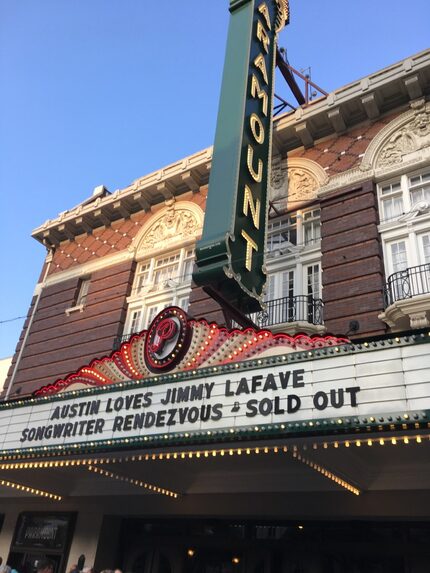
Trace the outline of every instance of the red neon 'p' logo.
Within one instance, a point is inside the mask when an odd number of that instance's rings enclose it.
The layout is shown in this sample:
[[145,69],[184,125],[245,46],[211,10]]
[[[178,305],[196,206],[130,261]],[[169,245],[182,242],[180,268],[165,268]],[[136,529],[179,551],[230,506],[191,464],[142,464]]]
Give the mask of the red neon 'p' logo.
[[152,343],[150,345],[150,352],[157,353],[161,351],[168,340],[170,340],[176,335],[178,327],[175,321],[171,318],[165,318],[157,325]]

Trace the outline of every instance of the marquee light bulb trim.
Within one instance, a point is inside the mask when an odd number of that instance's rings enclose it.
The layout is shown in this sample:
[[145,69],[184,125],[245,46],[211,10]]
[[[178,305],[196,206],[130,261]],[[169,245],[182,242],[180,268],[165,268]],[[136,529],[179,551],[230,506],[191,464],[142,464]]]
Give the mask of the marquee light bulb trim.
[[319,473],[323,476],[357,496],[360,495],[361,491],[350,483],[345,480],[318,463],[314,462],[308,458],[303,456],[297,452],[293,452],[293,458],[301,462],[313,470]]
[[165,433],[126,438],[117,438],[54,446],[44,446],[7,450],[0,450],[0,461],[42,458],[49,456],[79,455],[105,452],[114,449],[128,449],[175,446],[220,442],[222,443],[240,440],[251,441],[255,439],[294,438],[304,435],[328,436],[334,433],[348,433],[356,432],[367,433],[371,431],[386,432],[401,431],[409,429],[430,429],[430,410],[423,411],[399,412],[388,414],[362,417],[328,418],[252,426],[247,426],[239,428],[225,428],[214,430],[200,430],[165,434]]
[[24,493],[30,493],[31,495],[38,496],[50,499],[56,501],[60,501],[63,499],[62,496],[49,492],[28,486],[27,486],[10,481],[1,479],[0,482],[0,486],[11,488]]
[[123,482],[128,483],[134,486],[142,488],[157,494],[163,495],[177,499],[180,494],[176,492],[145,482],[141,480],[120,475],[103,469],[99,467],[95,467],[94,465],[88,465],[87,470],[101,475],[108,478]]
[[[226,362],[211,366],[204,366],[193,363],[192,368],[184,364],[184,370],[157,376],[150,376],[139,378],[131,373],[123,375],[123,380],[114,383],[113,380],[100,380],[83,389],[63,392],[64,386],[56,388],[54,393],[42,393],[37,396],[4,402],[0,404],[0,410],[24,407],[30,405],[60,401],[108,392],[139,387],[153,386],[171,381],[191,380],[213,375],[217,372],[220,374],[238,370],[242,371],[278,364],[289,364],[318,359],[329,358],[334,356],[372,351],[391,346],[405,346],[426,343],[430,343],[430,331],[426,330],[401,337],[389,335],[367,342],[353,343],[349,342],[345,339],[345,344],[334,346],[333,337],[325,337],[328,341],[327,345],[302,351],[291,351],[291,346],[287,353],[250,360],[246,360],[244,356],[234,356],[234,362],[230,362],[228,356]],[[198,324],[205,324],[216,330],[211,330],[208,339],[214,338],[215,331],[218,337],[223,330],[224,337],[229,338],[239,334],[247,334],[251,329],[245,331],[221,329],[215,324],[208,325],[205,321],[199,321]],[[257,339],[257,345],[263,340],[279,337],[285,337],[289,335],[274,335],[268,331],[251,331],[258,336],[253,336],[246,348],[253,347],[253,340]],[[303,344],[318,345],[324,338],[297,335]],[[135,335],[121,346],[130,345],[136,337],[143,336],[144,332],[139,335]],[[118,353],[114,352],[108,357],[91,363],[90,367],[96,363],[101,363]],[[56,384],[44,388],[50,388]]]
[[[66,391],[69,386],[76,383],[84,384],[89,387],[71,393],[75,395],[83,395],[99,391],[101,387],[127,387],[143,380],[150,384],[160,381],[166,382],[173,379],[187,379],[193,376],[193,372],[200,376],[218,371],[227,371],[235,367],[238,360],[246,368],[253,368],[258,365],[269,364],[279,361],[288,361],[289,354],[294,353],[308,359],[311,351],[336,347],[338,353],[343,345],[351,344],[349,339],[331,336],[309,336],[302,333],[294,336],[280,333],[274,334],[268,330],[244,329],[228,329],[206,321],[186,318],[185,312],[176,307],[167,307],[156,316],[148,329],[138,334],[133,334],[129,340],[121,344],[120,349],[100,359],[96,359],[65,378],[36,390],[33,396],[40,397],[50,397]],[[189,348],[183,357],[182,337],[179,350],[174,352],[178,359],[174,369],[167,373],[160,368],[160,375],[154,376],[154,365],[152,360],[148,363],[146,350],[153,326],[164,315],[183,317],[184,340],[189,339]],[[270,348],[279,349],[278,356],[263,358],[259,357]]]

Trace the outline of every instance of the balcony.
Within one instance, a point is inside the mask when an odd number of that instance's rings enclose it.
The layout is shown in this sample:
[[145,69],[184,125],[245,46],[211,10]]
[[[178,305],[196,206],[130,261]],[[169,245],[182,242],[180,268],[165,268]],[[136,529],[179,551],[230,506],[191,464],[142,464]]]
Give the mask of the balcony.
[[317,333],[324,331],[323,322],[323,303],[321,299],[314,298],[309,295],[297,295],[297,296],[278,298],[267,302],[264,310],[254,313],[250,315],[251,320],[260,328],[269,328],[273,331],[280,331],[291,334],[296,332]]
[[380,314],[379,318],[385,321],[392,329],[397,330],[420,328],[424,328],[430,326],[430,264],[426,264],[408,268],[390,275],[384,287],[384,305],[385,309],[384,313]]
[[[289,334],[295,334],[299,332],[310,334],[320,334],[326,331],[323,325],[323,303],[321,299],[316,299],[309,295],[297,295],[299,296],[285,297],[268,301],[264,310],[247,315],[259,329],[269,329],[274,332],[281,332]],[[238,327],[237,323],[233,322],[232,327]]]
[[[325,332],[325,328],[323,325],[323,303],[321,299],[317,299],[307,295],[302,295],[275,299],[267,302],[265,310],[248,315],[258,328],[291,334],[301,332],[309,334],[319,334]],[[128,341],[134,333],[128,333],[114,338],[113,349],[114,351],[119,349],[122,343]],[[240,327],[237,323],[233,322],[232,327]]]
[[114,338],[113,347],[113,351],[118,351],[121,346],[121,344],[129,340],[135,333],[129,333],[118,336]]

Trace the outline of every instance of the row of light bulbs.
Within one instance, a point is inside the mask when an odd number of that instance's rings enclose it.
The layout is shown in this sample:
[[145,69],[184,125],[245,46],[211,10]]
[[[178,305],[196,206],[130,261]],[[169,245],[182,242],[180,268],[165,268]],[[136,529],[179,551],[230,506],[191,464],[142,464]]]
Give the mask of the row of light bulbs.
[[0,485],[6,487],[12,488],[22,492],[51,499],[55,501],[61,501],[62,497],[58,495],[34,488],[6,480],[0,480]]
[[[148,489],[154,492],[176,498],[180,495],[175,492],[132,478],[128,478],[106,471],[96,465],[130,462],[164,460],[179,460],[241,455],[255,455],[285,452],[291,452],[294,458],[356,495],[361,494],[358,489],[326,468],[302,456],[300,450],[308,450],[308,443],[299,445],[267,446],[233,448],[226,448],[207,450],[190,450],[175,452],[159,452],[120,457],[113,457],[31,462],[5,463],[0,464],[0,470],[35,469],[66,467],[87,467],[90,471]],[[314,451],[321,447],[326,450],[330,447],[337,449],[342,446],[348,448],[355,445],[356,447],[377,445],[420,444],[426,439],[430,441],[430,435],[422,435],[395,437],[380,437],[363,439],[337,440],[331,442],[313,443],[311,447]],[[18,484],[9,481],[1,480],[0,485],[15,488],[35,495],[39,495],[60,501],[61,496]]]
[[229,455],[242,455],[274,453],[312,449],[316,450],[320,448],[327,449],[331,447],[336,449],[342,446],[347,448],[354,445],[358,447],[365,445],[370,446],[377,445],[420,444],[425,440],[430,440],[430,434],[425,435],[380,437],[347,439],[328,442],[314,443],[310,446],[306,443],[299,445],[295,444],[285,445],[213,449],[209,450],[189,450],[170,452],[158,452],[127,456],[112,456],[100,458],[92,458],[46,461],[29,461],[0,463],[0,470],[35,469],[66,467],[133,462],[163,460],[171,460],[199,458],[205,458]]
[[132,484],[132,485],[146,489],[158,494],[165,495],[169,497],[178,498],[179,494],[170,490],[144,482],[140,480],[120,475],[103,469],[99,467],[88,465],[87,468],[90,471],[112,479]]
[[341,478],[329,470],[307,458],[302,456],[300,453],[294,452],[293,455],[294,458],[306,465],[315,471],[339,485],[348,491],[358,496],[361,493],[360,490],[342,478]]

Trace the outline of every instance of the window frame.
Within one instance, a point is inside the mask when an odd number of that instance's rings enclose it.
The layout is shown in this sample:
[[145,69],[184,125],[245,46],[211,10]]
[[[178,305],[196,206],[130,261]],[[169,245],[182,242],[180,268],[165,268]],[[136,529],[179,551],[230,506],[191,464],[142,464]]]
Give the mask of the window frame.
[[[195,261],[194,244],[190,244],[158,253],[150,258],[145,258],[138,260],[132,287],[131,294],[127,299],[128,306],[124,332],[132,334],[147,329],[155,315],[167,306],[180,306],[186,298],[188,303],[191,290],[192,272],[188,272]],[[171,267],[177,268],[173,275],[169,270],[163,272]],[[136,317],[137,311],[141,314]],[[141,276],[145,277],[142,282]]]

